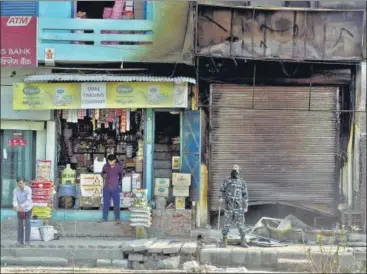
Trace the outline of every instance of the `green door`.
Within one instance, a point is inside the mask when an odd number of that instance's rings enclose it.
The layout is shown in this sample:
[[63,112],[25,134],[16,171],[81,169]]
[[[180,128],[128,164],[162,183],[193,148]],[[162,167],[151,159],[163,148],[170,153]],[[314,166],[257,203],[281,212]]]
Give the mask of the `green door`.
[[36,133],[35,131],[15,130],[0,130],[0,137],[1,159],[0,163],[1,195],[1,207],[12,207],[12,195],[13,191],[16,186],[16,179],[19,177],[25,177],[25,178],[29,184],[29,181],[34,179],[35,171],[35,139]]

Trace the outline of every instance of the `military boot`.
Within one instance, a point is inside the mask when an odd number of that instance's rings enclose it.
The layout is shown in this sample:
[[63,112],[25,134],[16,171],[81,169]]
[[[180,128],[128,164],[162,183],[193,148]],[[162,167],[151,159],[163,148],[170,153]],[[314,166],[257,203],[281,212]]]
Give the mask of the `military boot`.
[[223,236],[222,245],[223,248],[225,248],[229,245],[228,244],[227,236]]
[[241,237],[241,241],[240,246],[244,248],[248,248],[249,247],[246,241],[246,239],[244,235],[242,236]]

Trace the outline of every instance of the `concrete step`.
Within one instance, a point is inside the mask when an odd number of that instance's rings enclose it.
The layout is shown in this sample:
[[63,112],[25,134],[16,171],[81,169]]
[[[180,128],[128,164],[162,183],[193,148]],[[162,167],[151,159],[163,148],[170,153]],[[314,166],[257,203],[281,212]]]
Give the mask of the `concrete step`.
[[172,170],[170,169],[162,169],[158,170],[155,170],[154,175],[155,178],[171,178],[172,176]]
[[154,160],[167,160],[172,161],[172,156],[174,156],[173,153],[169,152],[154,152]]
[[166,144],[155,144],[154,147],[154,152],[171,152],[171,146]]
[[172,161],[170,160],[155,160],[154,163],[154,167],[156,170],[159,169],[172,169]]

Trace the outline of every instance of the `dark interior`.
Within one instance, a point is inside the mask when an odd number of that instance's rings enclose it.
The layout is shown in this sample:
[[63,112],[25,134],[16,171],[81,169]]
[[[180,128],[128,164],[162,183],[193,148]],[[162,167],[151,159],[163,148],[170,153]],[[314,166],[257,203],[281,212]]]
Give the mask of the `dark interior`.
[[114,4],[114,1],[78,1],[77,4],[77,12],[79,11],[86,12],[86,14],[87,18],[94,19],[102,19],[103,17],[103,12],[104,8],[109,7],[113,8]]

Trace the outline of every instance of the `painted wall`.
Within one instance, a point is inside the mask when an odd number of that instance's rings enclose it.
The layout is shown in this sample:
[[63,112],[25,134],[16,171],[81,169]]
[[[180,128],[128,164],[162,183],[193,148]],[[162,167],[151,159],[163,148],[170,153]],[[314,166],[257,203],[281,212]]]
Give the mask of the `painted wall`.
[[73,11],[73,1],[39,1],[39,17],[63,18],[71,18]]

